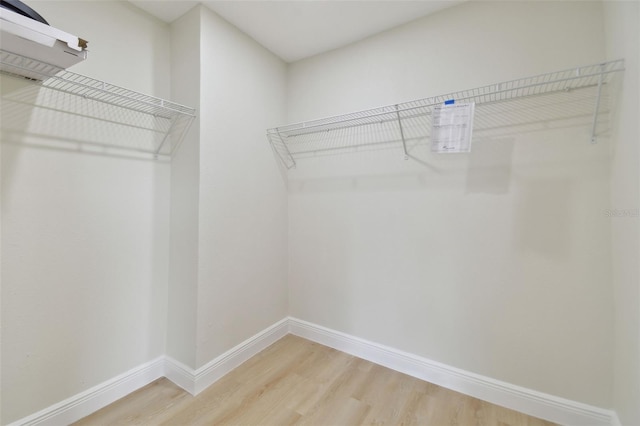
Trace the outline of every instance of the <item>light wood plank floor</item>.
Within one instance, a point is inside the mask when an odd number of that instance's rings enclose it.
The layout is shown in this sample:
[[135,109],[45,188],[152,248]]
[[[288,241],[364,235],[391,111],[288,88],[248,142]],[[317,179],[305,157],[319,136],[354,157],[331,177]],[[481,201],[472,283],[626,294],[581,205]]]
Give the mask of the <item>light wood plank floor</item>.
[[234,370],[194,398],[166,379],[160,379],[93,414],[79,421],[76,425],[284,425],[290,424],[331,426],[336,425],[496,425],[501,426],[520,425],[543,426],[551,423],[466,396],[292,335],[288,335]]

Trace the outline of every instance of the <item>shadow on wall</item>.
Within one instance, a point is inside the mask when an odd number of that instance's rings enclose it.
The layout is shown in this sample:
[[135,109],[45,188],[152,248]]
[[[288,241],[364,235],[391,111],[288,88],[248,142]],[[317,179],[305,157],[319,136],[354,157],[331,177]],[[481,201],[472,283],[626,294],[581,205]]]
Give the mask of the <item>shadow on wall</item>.
[[466,194],[482,193],[493,194],[503,194],[509,192],[511,179],[511,168],[513,152],[516,138],[509,138],[507,139],[487,139],[479,141],[474,147],[470,154],[469,165],[467,173],[466,186]]
[[517,200],[514,227],[514,246],[519,250],[547,258],[564,259],[572,253],[568,242],[573,241],[571,234],[572,230],[572,218],[576,214],[570,207],[575,203],[572,199],[573,187],[570,178],[557,178],[551,179],[518,179]]
[[76,152],[86,154],[123,157],[134,159],[168,161],[168,156],[160,154],[156,157],[152,154],[163,139],[167,129],[158,128],[158,120],[153,116],[122,108],[115,108],[108,104],[57,90],[17,77],[3,75],[1,79],[2,89],[2,109],[0,117],[2,137],[2,143],[39,148]]
[[[163,353],[169,243],[169,188],[170,164],[166,159],[117,148],[118,138],[129,130],[135,136],[136,128],[124,126],[121,134],[111,121],[120,122],[127,117],[100,117],[92,102],[40,87],[37,83],[2,75],[0,79],[0,135],[2,154],[3,338],[9,350],[3,356],[3,384],[13,391],[10,399],[5,393],[3,414],[13,420],[46,406],[43,397],[54,403]],[[41,393],[42,383],[56,383],[55,389]],[[48,372],[43,376],[33,372]]]
[[[14,122],[17,118],[13,118],[15,113],[10,113],[11,108],[9,102],[5,99],[16,93],[27,89],[33,84],[25,80],[12,78],[6,76],[0,75],[0,144],[10,143],[14,140],[13,136],[10,132],[10,128],[19,128],[20,124]],[[2,170],[2,192],[8,188],[8,180],[13,174],[13,169],[16,163],[13,158],[10,158],[10,153],[6,151],[2,153],[2,166],[0,170]],[[31,116],[31,110],[24,110],[18,117],[20,121],[29,121]]]

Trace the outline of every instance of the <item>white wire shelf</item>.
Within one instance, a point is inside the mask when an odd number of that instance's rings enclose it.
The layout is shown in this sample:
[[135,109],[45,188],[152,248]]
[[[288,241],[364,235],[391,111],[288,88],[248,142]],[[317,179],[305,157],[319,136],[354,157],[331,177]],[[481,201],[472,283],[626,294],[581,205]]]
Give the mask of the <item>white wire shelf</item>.
[[21,85],[17,90],[2,90],[2,133],[25,133],[54,139],[59,138],[80,143],[161,155],[171,155],[179,146],[195,116],[195,109],[169,101],[147,95],[65,70],[6,51],[0,51],[0,73],[27,81],[31,80],[33,84]]
[[591,126],[591,143],[596,143],[599,130],[605,123],[610,104],[608,91],[604,90],[615,74],[624,70],[624,60],[616,60],[509,81],[418,100],[268,129],[267,136],[276,154],[287,169],[295,167],[298,159],[311,156],[336,154],[371,149],[399,148],[407,159],[409,155],[411,147],[429,140],[431,128],[431,114],[434,107],[450,100],[457,102],[475,102],[474,137],[484,134],[505,134],[511,131],[524,131],[549,128],[555,124]]

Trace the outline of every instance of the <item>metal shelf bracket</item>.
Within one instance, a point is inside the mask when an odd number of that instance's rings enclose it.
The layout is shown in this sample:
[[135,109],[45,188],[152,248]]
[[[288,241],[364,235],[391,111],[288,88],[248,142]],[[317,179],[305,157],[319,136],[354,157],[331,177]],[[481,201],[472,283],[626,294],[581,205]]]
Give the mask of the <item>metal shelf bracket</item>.
[[409,157],[408,154],[406,146],[406,142],[402,123],[399,110],[399,106],[396,104],[395,106],[397,117],[400,134],[402,140],[402,144],[404,156],[404,160],[408,160]]
[[591,140],[590,138],[592,144],[597,144],[597,139],[596,130],[600,104],[605,67],[606,64],[601,64],[601,73],[599,73],[596,99],[594,109],[593,119],[591,131]]

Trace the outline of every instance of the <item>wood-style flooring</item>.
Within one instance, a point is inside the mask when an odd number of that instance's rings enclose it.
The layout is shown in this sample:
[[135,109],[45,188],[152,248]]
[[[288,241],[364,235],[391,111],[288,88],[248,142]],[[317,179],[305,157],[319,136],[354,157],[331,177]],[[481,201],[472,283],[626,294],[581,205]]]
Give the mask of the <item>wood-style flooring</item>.
[[552,425],[551,423],[463,395],[298,337],[288,335],[246,362],[194,398],[189,394],[166,379],[160,379],[114,403],[79,421],[76,425],[229,425],[320,425],[324,426],[345,425],[491,425],[504,426],[529,425],[533,426]]

